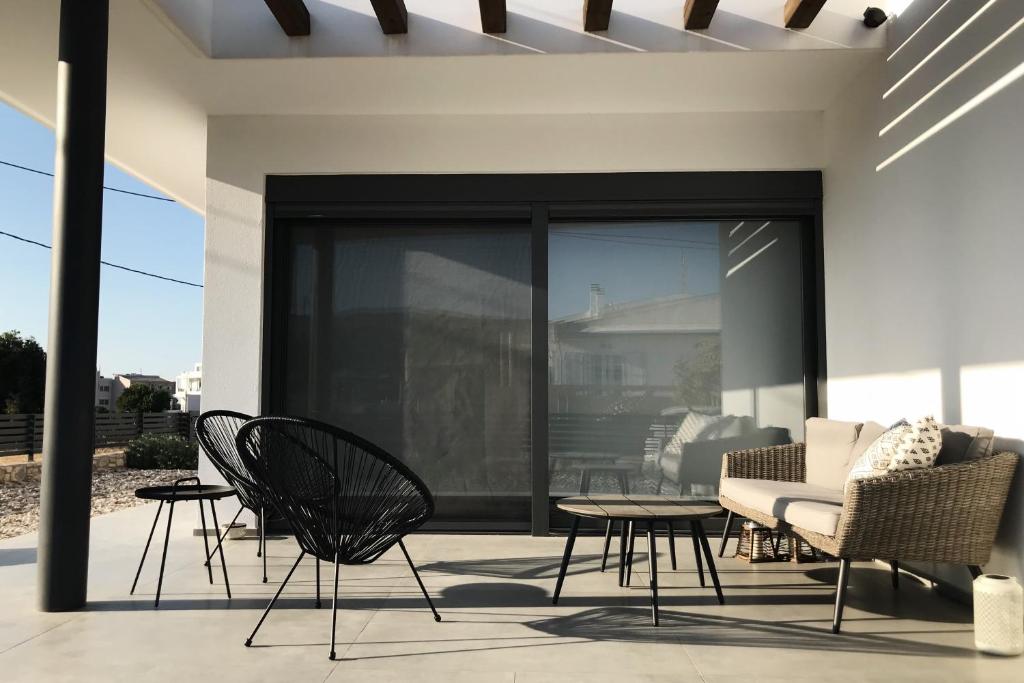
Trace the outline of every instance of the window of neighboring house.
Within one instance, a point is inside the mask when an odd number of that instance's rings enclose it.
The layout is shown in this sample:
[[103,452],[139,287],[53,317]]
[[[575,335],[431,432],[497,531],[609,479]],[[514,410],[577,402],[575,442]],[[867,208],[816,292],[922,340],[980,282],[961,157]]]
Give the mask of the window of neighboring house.
[[102,392],[108,392],[109,394],[110,389],[111,388],[107,385],[101,385],[98,389]]
[[107,399],[99,399],[99,405],[104,406],[109,405],[109,400]]

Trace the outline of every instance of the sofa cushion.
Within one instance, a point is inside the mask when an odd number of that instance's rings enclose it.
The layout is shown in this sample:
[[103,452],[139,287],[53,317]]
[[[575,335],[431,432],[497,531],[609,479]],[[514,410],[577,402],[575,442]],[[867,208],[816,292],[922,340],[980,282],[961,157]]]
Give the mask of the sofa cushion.
[[681,455],[683,444],[697,440],[698,436],[709,427],[724,418],[720,416],[708,415],[691,411],[686,416],[675,434],[669,441],[663,449],[663,454],[674,455]]
[[915,421],[910,432],[904,435],[900,445],[888,467],[889,471],[900,471],[913,469],[926,468],[933,466],[941,448],[942,440],[941,427],[932,416],[927,416]]
[[936,465],[948,465],[989,456],[994,452],[994,434],[993,430],[985,428],[960,425],[944,425],[941,430],[942,440],[942,446],[936,461]]
[[859,433],[858,438],[851,455],[851,462],[855,463],[874,442],[883,434],[891,428],[872,421],[863,424]]
[[853,463],[853,453],[862,425],[861,423],[836,421],[822,418],[809,418],[806,423],[806,483],[841,492]]
[[884,475],[889,472],[889,466],[900,450],[905,437],[913,430],[911,426],[905,419],[897,422],[879,436],[857,459],[850,470],[844,490],[848,489],[850,482]]
[[800,482],[785,482],[755,479],[728,478],[721,479],[720,490],[721,495],[745,506],[785,521],[789,524],[826,535],[834,535],[842,509],[843,491]]

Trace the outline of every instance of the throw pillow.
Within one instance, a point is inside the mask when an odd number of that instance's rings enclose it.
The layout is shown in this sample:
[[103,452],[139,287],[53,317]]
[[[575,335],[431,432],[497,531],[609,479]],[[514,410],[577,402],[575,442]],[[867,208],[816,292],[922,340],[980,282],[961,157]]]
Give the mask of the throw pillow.
[[905,435],[895,456],[888,466],[890,472],[930,467],[934,464],[942,445],[941,427],[932,416],[926,416],[916,421],[909,433]]
[[682,455],[683,444],[695,441],[700,433],[719,420],[721,416],[708,415],[695,412],[689,412],[684,419],[676,433],[670,440],[663,450],[663,454],[674,455]]
[[891,426],[869,445],[862,455],[856,460],[848,475],[844,490],[849,488],[850,482],[857,480],[875,477],[886,474],[904,439],[912,430],[911,426],[905,419],[901,419]]

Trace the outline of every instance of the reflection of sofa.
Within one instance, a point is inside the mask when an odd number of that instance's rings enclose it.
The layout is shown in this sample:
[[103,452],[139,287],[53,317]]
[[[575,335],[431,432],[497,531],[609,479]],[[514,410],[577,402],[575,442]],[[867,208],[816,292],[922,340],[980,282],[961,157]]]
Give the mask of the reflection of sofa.
[[935,467],[889,472],[876,477],[846,482],[854,462],[885,429],[876,423],[861,424],[812,418],[807,424],[807,442],[726,453],[721,460],[720,504],[729,511],[723,545],[737,513],[772,528],[794,533],[814,547],[841,559],[832,631],[839,632],[851,559],[879,559],[892,561],[894,588],[897,584],[899,560],[966,564],[976,576],[989,557],[1018,458],[1016,453],[991,454],[991,431],[951,426],[943,430],[942,447]]
[[680,444],[677,452],[663,444],[657,457],[658,477],[657,492],[661,493],[664,486],[670,485],[678,495],[716,496],[723,454],[727,452],[789,443],[791,439],[787,429],[775,427],[759,428],[750,416],[729,416],[722,417],[701,431],[694,440]]

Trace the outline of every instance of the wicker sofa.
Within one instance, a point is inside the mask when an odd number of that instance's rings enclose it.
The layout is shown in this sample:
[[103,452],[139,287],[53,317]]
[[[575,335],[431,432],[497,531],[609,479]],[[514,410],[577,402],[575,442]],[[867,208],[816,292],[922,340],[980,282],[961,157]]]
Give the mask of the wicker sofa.
[[[898,472],[875,478],[854,481],[843,491],[846,474],[856,458],[885,427],[875,424],[838,423],[824,420],[819,423],[808,422],[808,442],[730,452],[723,456],[720,485],[720,502],[728,512],[720,556],[736,515],[750,518],[773,529],[794,534],[820,550],[841,560],[832,627],[833,634],[840,630],[851,561],[880,559],[891,561],[894,587],[898,585],[898,561],[928,561],[967,565],[974,577],[988,560],[1018,459],[1017,453],[968,452],[947,454],[936,467]],[[812,434],[823,430],[845,435],[829,444],[834,448],[816,447]],[[951,447],[971,449],[971,438],[950,438]],[[841,446],[849,440],[846,452]]]

